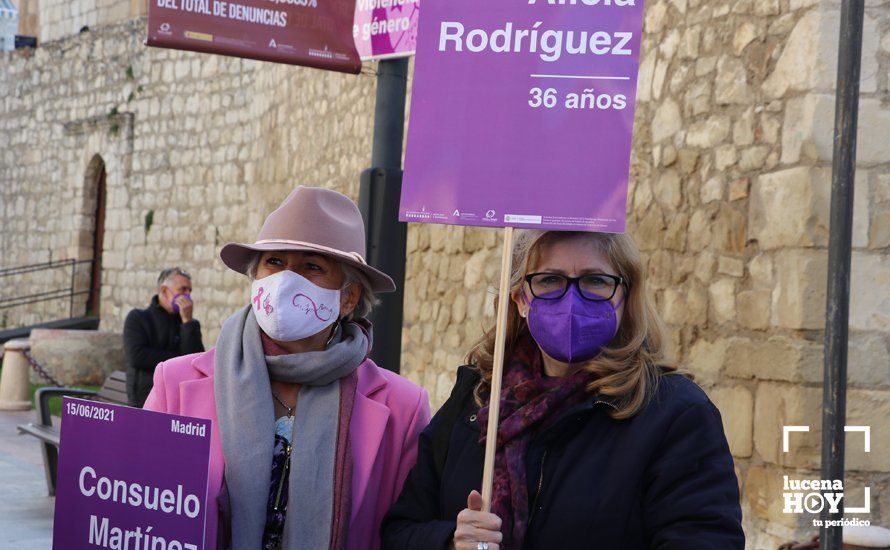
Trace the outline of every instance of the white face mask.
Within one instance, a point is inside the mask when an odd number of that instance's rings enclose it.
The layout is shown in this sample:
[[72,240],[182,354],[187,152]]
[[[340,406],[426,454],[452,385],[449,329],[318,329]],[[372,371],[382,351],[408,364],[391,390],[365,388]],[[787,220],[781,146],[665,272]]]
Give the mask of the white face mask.
[[270,337],[275,340],[289,342],[303,339],[316,334],[328,327],[338,320],[340,304],[340,289],[333,290],[320,287],[298,274],[288,270],[253,281],[251,293],[253,310],[260,328]]

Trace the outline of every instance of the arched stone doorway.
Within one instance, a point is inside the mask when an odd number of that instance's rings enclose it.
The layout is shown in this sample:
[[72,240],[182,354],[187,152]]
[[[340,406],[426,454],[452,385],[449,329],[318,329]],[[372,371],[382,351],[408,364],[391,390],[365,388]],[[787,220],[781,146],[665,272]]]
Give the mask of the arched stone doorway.
[[89,288],[85,310],[87,315],[94,316],[99,316],[100,310],[102,263],[102,257],[104,246],[106,200],[106,172],[105,163],[100,155],[95,155],[90,162],[87,169],[85,179],[86,191],[85,195],[87,199],[85,211],[92,221],[92,229],[90,237],[91,245]]

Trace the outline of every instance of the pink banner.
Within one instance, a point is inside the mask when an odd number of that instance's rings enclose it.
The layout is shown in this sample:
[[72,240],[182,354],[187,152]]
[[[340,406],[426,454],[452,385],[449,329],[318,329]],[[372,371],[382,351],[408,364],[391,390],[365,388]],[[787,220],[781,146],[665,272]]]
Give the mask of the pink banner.
[[395,58],[413,55],[416,47],[420,0],[357,0],[353,33],[358,51],[363,60]]

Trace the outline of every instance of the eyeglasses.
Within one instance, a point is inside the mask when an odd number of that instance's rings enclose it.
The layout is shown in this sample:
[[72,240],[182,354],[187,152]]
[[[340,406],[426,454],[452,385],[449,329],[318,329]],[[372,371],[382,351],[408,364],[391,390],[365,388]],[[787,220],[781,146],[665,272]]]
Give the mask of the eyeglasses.
[[554,273],[541,272],[529,274],[525,278],[534,297],[544,300],[554,300],[561,299],[567,292],[571,285],[576,285],[582,297],[591,301],[608,301],[612,299],[617,291],[618,286],[624,283],[623,278],[618,276],[603,274],[590,274],[577,277],[569,277],[565,275]]

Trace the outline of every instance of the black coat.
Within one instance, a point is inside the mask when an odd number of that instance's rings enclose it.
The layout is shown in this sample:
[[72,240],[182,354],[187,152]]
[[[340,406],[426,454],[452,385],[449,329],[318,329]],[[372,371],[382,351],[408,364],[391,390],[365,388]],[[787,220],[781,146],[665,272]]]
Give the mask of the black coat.
[[175,357],[204,351],[199,321],[193,320],[183,324],[179,314],[171,314],[161,307],[156,294],[147,309],[135,309],[130,312],[125,320],[123,332],[124,346],[127,362],[127,389],[129,404],[133,406],[142,407],[153,386],[153,374],[157,364]]
[[[695,383],[678,374],[662,375],[651,401],[632,419],[617,421],[608,415],[614,405],[607,399],[592,397],[562,417],[553,427],[532,440],[526,457],[530,518],[524,546],[525,550],[548,549],[713,549],[728,550],[744,548],[738,484],[718,410]],[[418,461],[406,481],[400,497],[387,514],[382,527],[383,549],[446,549],[455,531],[457,514],[466,507],[468,493],[480,489],[483,467],[484,447],[479,441],[486,428],[476,421],[477,408],[471,393],[480,375],[469,367],[461,367],[453,393],[420,436]]]

